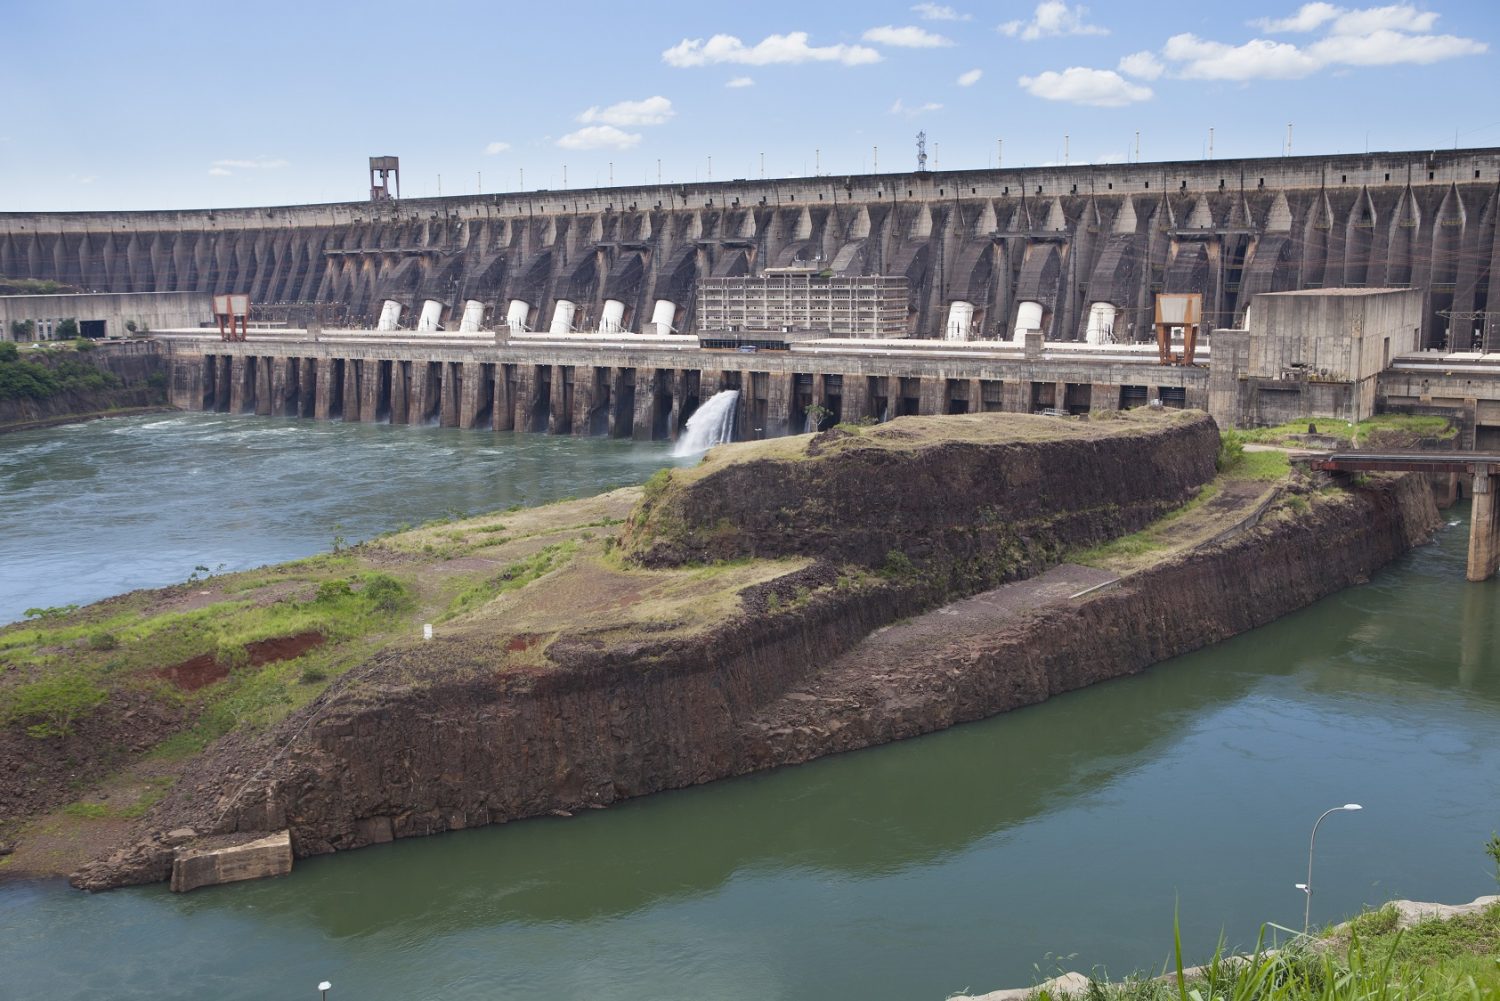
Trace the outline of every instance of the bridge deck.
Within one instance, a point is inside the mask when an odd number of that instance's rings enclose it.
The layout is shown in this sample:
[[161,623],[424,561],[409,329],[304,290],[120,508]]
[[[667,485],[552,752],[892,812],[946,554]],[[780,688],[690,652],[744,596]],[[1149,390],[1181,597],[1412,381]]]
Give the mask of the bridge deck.
[[1459,451],[1443,452],[1411,450],[1407,451],[1364,452],[1336,452],[1319,454],[1309,457],[1314,468],[1332,471],[1363,472],[1374,471],[1450,473],[1468,473],[1484,471],[1488,468],[1500,469],[1500,453]]

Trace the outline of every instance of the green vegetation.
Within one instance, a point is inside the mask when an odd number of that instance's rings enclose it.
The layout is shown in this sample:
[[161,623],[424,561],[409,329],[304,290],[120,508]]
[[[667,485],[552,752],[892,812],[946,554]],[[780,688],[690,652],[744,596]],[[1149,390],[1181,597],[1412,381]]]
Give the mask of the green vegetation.
[[522,588],[541,577],[572,557],[578,549],[578,543],[570,541],[546,546],[531,557],[509,565],[492,577],[475,583],[464,589],[455,597],[438,621],[447,621],[483,605],[504,593]]
[[14,345],[10,345],[11,350],[0,354],[0,401],[28,398],[38,400],[46,399],[68,392],[86,392],[116,388],[121,382],[115,375],[73,355],[48,358],[45,362],[21,358]]
[[1380,414],[1356,423],[1329,418],[1312,418],[1294,421],[1275,426],[1234,432],[1242,442],[1293,445],[1304,445],[1303,437],[1310,433],[1339,440],[1349,446],[1358,446],[1380,433],[1393,433],[1414,438],[1451,439],[1457,435],[1457,429],[1446,417],[1426,415]]
[[79,338],[79,327],[76,318],[65,318],[58,323],[54,331],[54,336],[56,340],[70,341]]
[[0,294],[35,295],[50,295],[62,293],[78,292],[77,287],[53,280],[24,278],[13,278],[0,276]]
[[1288,454],[1280,450],[1248,451],[1243,447],[1246,443],[1255,440],[1251,437],[1256,432],[1230,431],[1221,431],[1220,444],[1216,462],[1219,473],[1230,478],[1271,481],[1282,479],[1289,475],[1290,466]]
[[1320,944],[1269,951],[1259,944],[1250,956],[1229,957],[1221,950],[1204,966],[1192,971],[1183,968],[1180,937],[1175,935],[1173,972],[1162,978],[1133,977],[1116,983],[1094,978],[1078,993],[1040,988],[1032,996],[1039,1001],[1409,1001],[1495,1001],[1500,995],[1500,904],[1478,914],[1422,922],[1399,931],[1396,910],[1390,905],[1359,917]]
[[27,735],[36,738],[62,737],[71,734],[75,723],[90,713],[107,698],[107,692],[83,674],[70,672],[56,674],[10,689],[0,704],[0,717],[6,724],[21,723]]
[[830,409],[818,403],[812,403],[805,408],[806,426],[816,431],[822,429],[822,424],[833,414]]
[[29,320],[15,320],[10,322],[10,332],[14,341],[30,341],[34,339],[35,331],[34,321]]

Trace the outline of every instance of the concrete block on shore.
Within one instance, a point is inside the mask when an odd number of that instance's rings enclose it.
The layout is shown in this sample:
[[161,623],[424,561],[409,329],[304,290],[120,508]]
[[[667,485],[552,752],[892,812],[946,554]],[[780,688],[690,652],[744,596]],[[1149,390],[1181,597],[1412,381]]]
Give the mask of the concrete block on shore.
[[236,844],[181,848],[173,859],[171,889],[175,892],[184,892],[201,887],[243,880],[285,875],[291,871],[293,858],[288,830],[283,830],[268,836]]

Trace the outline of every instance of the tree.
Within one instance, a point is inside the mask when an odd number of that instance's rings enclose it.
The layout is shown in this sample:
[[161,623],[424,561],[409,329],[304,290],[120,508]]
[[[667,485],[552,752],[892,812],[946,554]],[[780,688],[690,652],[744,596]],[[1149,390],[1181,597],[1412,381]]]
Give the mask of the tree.
[[34,334],[35,326],[34,321],[28,319],[24,321],[16,320],[11,322],[10,329],[13,340],[18,341],[29,341],[34,339]]
[[54,337],[59,340],[73,340],[79,337],[79,327],[76,318],[68,318],[59,322],[54,332]]

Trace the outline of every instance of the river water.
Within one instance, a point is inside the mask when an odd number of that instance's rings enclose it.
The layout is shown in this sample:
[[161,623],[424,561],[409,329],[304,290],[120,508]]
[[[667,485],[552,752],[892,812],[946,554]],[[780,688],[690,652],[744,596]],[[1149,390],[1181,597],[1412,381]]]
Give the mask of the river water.
[[[290,877],[174,895],[159,886],[86,896],[58,882],[0,885],[0,998],[315,998],[319,980],[332,980],[331,1000],[538,996],[614,999],[941,999],[951,991],[1021,985],[1060,969],[1157,969],[1169,954],[1175,906],[1190,955],[1203,958],[1222,932],[1231,944],[1251,944],[1263,920],[1301,927],[1309,825],[1324,808],[1353,801],[1365,810],[1331,816],[1318,834],[1313,921],[1329,921],[1395,896],[1457,901],[1496,890],[1481,844],[1500,823],[1500,585],[1463,583],[1466,526],[1458,523],[1365,584],[1235,640],[1048,703],[912,741],[632,802],[575,817],[515,823],[302,861]],[[7,589],[13,552],[38,571],[99,586],[146,583],[155,566],[181,572],[154,544],[163,523],[180,536],[181,559],[255,562],[323,545],[326,527],[289,538],[299,518],[340,517],[350,538],[458,507],[471,510],[642,479],[667,459],[664,447],[446,431],[186,416],[106,422],[0,441],[6,480],[64,506],[32,508],[30,543],[4,542]],[[63,478],[81,463],[90,483],[125,480],[176,516],[124,536]],[[93,551],[122,563],[96,584],[73,554]],[[89,459],[54,460],[61,481],[48,485],[40,463],[68,451]],[[95,596],[48,583],[54,603]],[[18,449],[39,456],[30,474],[16,471]],[[261,514],[270,495],[278,507],[272,533]]]

